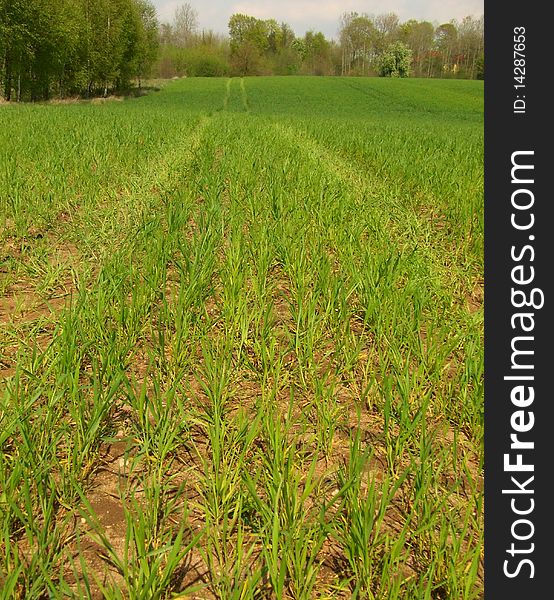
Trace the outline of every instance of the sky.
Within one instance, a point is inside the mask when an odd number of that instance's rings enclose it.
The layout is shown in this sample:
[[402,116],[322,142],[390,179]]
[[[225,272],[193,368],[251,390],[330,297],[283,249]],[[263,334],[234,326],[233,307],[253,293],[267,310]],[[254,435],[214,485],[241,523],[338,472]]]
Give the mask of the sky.
[[[297,35],[302,35],[309,29],[321,31],[329,38],[337,38],[338,25],[341,13],[353,11],[375,15],[391,12],[396,13],[402,22],[409,19],[426,20],[440,24],[454,19],[459,20],[468,15],[477,17],[484,13],[484,0],[236,0],[188,0],[189,4],[198,12],[200,28],[213,30],[220,33],[228,33],[227,24],[230,16],[235,13],[242,13],[263,19],[274,18],[279,22],[284,21],[291,25]],[[152,0],[161,22],[171,22],[176,8],[185,0]]]

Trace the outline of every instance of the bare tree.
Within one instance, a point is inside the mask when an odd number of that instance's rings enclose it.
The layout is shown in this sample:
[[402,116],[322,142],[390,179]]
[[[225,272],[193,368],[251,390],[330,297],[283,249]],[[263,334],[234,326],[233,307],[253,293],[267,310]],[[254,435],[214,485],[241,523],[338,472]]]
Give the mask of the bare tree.
[[393,13],[387,13],[376,16],[372,21],[377,32],[376,48],[378,53],[381,54],[393,42],[397,40],[400,24],[399,17]]
[[460,57],[460,61],[465,71],[464,75],[472,79],[476,77],[476,66],[477,60],[483,48],[484,26],[483,16],[477,19],[467,15],[458,26],[458,50]]
[[175,12],[173,27],[173,33],[176,45],[183,47],[190,45],[198,29],[198,12],[187,2],[178,7]]

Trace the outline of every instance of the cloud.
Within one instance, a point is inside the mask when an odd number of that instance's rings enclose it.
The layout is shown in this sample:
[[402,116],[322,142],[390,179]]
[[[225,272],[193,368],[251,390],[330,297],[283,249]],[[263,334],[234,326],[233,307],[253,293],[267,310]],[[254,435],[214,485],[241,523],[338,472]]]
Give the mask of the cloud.
[[172,20],[175,13],[177,7],[182,4],[181,0],[154,0],[153,4],[156,7],[159,20],[163,22],[168,22]]
[[359,2],[343,2],[332,0],[305,0],[297,2],[289,0],[282,0],[277,4],[273,2],[248,0],[233,5],[233,13],[237,12],[254,16],[263,19],[274,18],[279,21],[281,20],[290,21],[307,21],[311,18],[318,20],[323,20],[336,21],[343,12],[348,9],[348,4],[352,5],[359,4]]
[[478,16],[483,13],[483,0],[374,0],[370,3],[365,0],[281,0],[277,3],[272,0],[244,0],[232,5],[232,12],[240,12],[261,18],[275,18],[279,20],[303,21],[307,22],[311,20],[337,22],[343,13],[352,11],[374,15],[392,12],[398,14],[401,20],[406,20],[411,18],[433,20],[442,22],[454,19],[461,19],[465,16],[472,15]]
[[[375,15],[392,12],[397,14],[402,22],[411,18],[441,23],[454,19],[459,20],[468,15],[479,16],[484,12],[484,0],[370,0],[294,0],[241,0],[237,1],[229,0],[189,0],[189,4],[197,10],[201,27],[227,33],[227,24],[230,16],[235,13],[243,13],[263,19],[271,18],[289,23],[295,30],[297,34],[302,34],[309,29],[319,29],[329,36],[336,36],[340,16],[345,12],[356,11]],[[176,8],[185,0],[153,0],[161,21],[171,21]]]

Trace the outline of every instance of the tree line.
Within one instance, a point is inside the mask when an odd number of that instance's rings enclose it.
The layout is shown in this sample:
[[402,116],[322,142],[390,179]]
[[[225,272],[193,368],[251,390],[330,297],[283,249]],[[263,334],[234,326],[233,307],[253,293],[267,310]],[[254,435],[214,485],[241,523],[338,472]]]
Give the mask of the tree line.
[[184,3],[176,9],[172,23],[159,23],[155,9],[149,0],[0,0],[0,92],[5,100],[39,100],[72,95],[91,96],[123,91],[149,77],[306,74],[310,75],[451,77],[462,78],[484,78],[483,18],[467,17],[460,22],[452,21],[438,25],[427,21],[410,20],[403,22],[393,12],[375,16],[356,12],[344,13],[339,20],[337,40],[327,38],[322,32],[311,30],[298,37],[288,23],[241,14],[232,15],[228,24],[228,36],[200,28],[198,14],[189,3]]
[[290,74],[368,76],[374,75],[391,76],[484,78],[484,19],[468,16],[460,22],[452,21],[438,25],[427,21],[409,20],[402,23],[396,14],[390,13],[374,16],[363,13],[351,12],[342,14],[338,27],[338,40],[328,39],[322,32],[311,30],[298,37],[289,24],[271,19],[260,19],[244,14],[234,14],[228,22],[228,37],[199,29],[197,12],[188,4],[183,4],[176,12],[173,22],[161,25],[160,54],[155,66],[156,73],[164,77],[188,75],[285,75]]

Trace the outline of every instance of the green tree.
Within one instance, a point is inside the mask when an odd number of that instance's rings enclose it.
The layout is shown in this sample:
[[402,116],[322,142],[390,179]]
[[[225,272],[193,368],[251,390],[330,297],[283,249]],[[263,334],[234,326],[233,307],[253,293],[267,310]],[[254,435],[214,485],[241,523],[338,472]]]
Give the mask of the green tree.
[[159,47],[158,28],[159,26],[155,9],[151,3],[147,0],[136,0],[135,5],[135,25],[137,33],[135,52],[133,59],[133,67],[134,75],[138,78],[139,87],[141,87],[141,80],[145,77],[149,75],[151,68],[158,55]]
[[272,70],[275,75],[289,75],[298,73],[302,64],[304,47],[301,40],[297,39],[291,27],[287,23],[281,22],[276,32],[270,31],[270,48],[273,53],[272,60]]
[[248,44],[254,47],[260,54],[266,51],[269,46],[269,34],[272,23],[258,19],[254,17],[242,14],[233,14],[230,19],[228,26],[229,30],[231,51],[233,52],[239,47],[244,44]]
[[379,60],[379,75],[385,77],[408,77],[410,72],[410,67],[412,59],[412,50],[402,42],[397,41],[391,44],[381,56]]
[[33,28],[36,23],[37,17],[34,4],[25,0],[0,0],[0,50],[2,54],[2,78],[4,97],[10,101],[15,86],[18,98],[21,96],[21,77],[33,55]]
[[262,58],[269,48],[269,35],[272,29],[272,24],[254,17],[242,14],[233,14],[230,19],[228,24],[230,39],[231,60],[234,68],[240,75],[251,75],[260,73],[262,62]]
[[365,14],[361,15],[355,12],[351,12],[342,14],[339,33],[342,52],[342,66],[341,73],[344,75],[357,74],[364,75],[368,74],[376,56],[376,46],[378,33],[370,17]]
[[81,5],[73,0],[58,0],[52,2],[51,6],[57,5],[50,26],[50,34],[52,38],[52,46],[49,58],[51,69],[51,84],[61,98],[68,92],[72,93],[80,88],[80,75],[82,68],[82,61],[79,51],[84,19]]
[[309,31],[305,34],[304,41],[304,66],[308,73],[315,75],[328,75],[332,73],[331,45],[322,32],[317,32]]
[[432,55],[435,29],[432,23],[425,21],[420,22],[412,19],[402,24],[399,28],[398,34],[399,40],[406,44],[412,51],[413,61],[412,67],[415,76],[423,77],[431,75],[432,63]]
[[56,93],[63,97],[66,93],[90,92],[101,88],[106,95],[108,89],[125,88],[134,76],[143,76],[154,59],[157,40],[157,25],[154,8],[148,0],[0,0],[0,78],[4,97],[9,100],[15,95],[17,100],[29,100],[46,99]]

